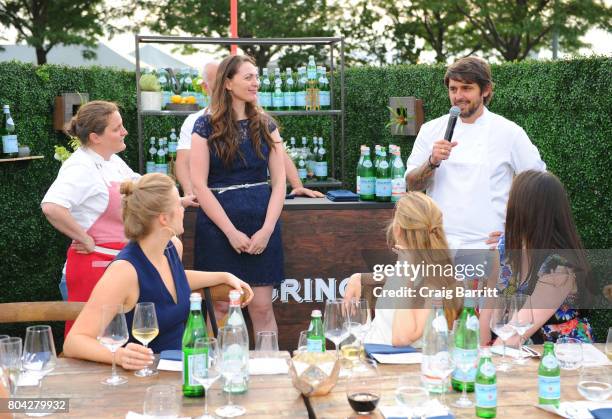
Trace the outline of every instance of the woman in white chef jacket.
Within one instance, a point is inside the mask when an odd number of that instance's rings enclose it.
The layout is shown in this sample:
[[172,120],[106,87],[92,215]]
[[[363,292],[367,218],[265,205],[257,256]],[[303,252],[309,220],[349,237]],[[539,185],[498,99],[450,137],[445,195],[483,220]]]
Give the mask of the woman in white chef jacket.
[[[128,133],[123,125],[122,119],[117,107],[114,103],[103,101],[94,101],[83,105],[68,124],[66,130],[66,134],[79,138],[82,144],[62,166],[56,179],[47,192],[41,203],[43,212],[51,224],[58,230],[73,240],[67,252],[66,277],[68,292],[68,301],[87,301],[94,287],[107,266],[126,243],[121,215],[121,196],[118,189],[121,182],[138,178],[140,175],[131,170],[125,162],[115,154],[125,149],[124,138]],[[66,334],[71,326],[70,321],[66,326]]]

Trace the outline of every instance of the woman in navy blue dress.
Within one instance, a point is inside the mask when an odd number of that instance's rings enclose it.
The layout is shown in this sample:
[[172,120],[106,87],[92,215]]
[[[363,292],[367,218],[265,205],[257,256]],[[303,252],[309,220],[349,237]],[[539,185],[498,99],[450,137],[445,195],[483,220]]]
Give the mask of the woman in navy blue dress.
[[145,175],[136,182],[127,181],[121,185],[122,203],[122,217],[126,236],[130,241],[109,266],[97,284],[66,338],[63,349],[66,356],[100,362],[112,363],[111,352],[96,341],[100,328],[102,305],[122,304],[125,311],[128,327],[131,332],[134,308],[138,302],[154,302],[159,328],[159,335],[153,340],[148,348],[136,343],[130,332],[130,343],[116,352],[117,363],[126,369],[140,369],[152,362],[154,353],[170,349],[180,349],[183,331],[189,312],[190,291],[225,283],[235,289],[246,292],[250,296],[252,292],[248,285],[233,275],[225,272],[207,272],[185,271],[181,261],[182,245],[176,236],[183,233],[183,207],[174,181],[166,175],[155,173]]
[[[284,203],[285,189],[282,142],[279,132],[271,117],[258,106],[257,95],[259,84],[257,69],[250,57],[239,55],[228,57],[220,63],[213,92],[210,113],[202,116],[195,122],[190,157],[190,173],[195,194],[203,211],[198,211],[195,240],[195,268],[199,270],[220,270],[232,273],[252,285],[255,295],[248,309],[255,332],[265,330],[277,330],[272,304],[273,287],[284,279],[283,254],[279,218]],[[271,184],[267,183],[267,170],[270,174]]]

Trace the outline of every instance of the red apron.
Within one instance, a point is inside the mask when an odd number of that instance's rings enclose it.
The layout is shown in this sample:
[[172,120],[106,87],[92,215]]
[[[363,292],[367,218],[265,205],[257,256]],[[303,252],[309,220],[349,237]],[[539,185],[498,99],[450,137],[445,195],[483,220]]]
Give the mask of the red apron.
[[[76,252],[73,246],[69,247],[67,254],[66,277],[68,293],[68,301],[86,302],[98,281],[107,267],[121,249],[126,245],[126,241],[121,214],[121,196],[119,190],[120,182],[111,182],[108,187],[109,201],[106,209],[88,230],[87,234],[92,237],[96,246],[93,253],[81,254]],[[73,321],[67,321],[65,331],[66,336],[72,325]]]

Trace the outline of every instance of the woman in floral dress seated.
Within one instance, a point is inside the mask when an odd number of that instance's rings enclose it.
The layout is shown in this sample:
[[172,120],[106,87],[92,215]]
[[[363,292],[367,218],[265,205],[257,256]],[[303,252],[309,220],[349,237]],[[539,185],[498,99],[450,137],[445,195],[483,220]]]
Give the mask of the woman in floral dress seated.
[[[596,292],[586,254],[572,217],[569,201],[564,186],[556,176],[548,172],[526,171],[517,176],[513,182],[508,201],[505,230],[498,243],[499,265],[489,280],[489,286],[498,288],[500,296],[510,296],[518,293],[531,295],[534,323],[523,338],[531,338],[533,342],[555,341],[560,337],[576,338],[584,342],[594,342],[592,330],[583,308],[587,307]],[[481,343],[491,342],[491,335],[489,325],[490,311],[482,310],[480,319],[481,327]],[[511,346],[519,343],[516,335],[507,342]]]

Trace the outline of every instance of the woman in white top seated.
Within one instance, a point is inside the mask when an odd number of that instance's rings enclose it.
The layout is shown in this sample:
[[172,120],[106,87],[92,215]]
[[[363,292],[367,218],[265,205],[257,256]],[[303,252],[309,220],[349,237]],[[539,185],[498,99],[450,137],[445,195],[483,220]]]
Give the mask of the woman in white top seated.
[[[398,261],[402,267],[402,276],[395,275],[385,278],[381,274],[352,274],[346,288],[345,301],[361,297],[362,284],[374,285],[373,293],[377,298],[375,316],[365,342],[398,346],[410,345],[419,348],[431,305],[430,290],[452,290],[451,297],[443,299],[444,310],[450,329],[461,308],[461,302],[454,291],[458,283],[452,275],[445,275],[452,264],[449,248],[443,229],[442,214],[432,199],[420,192],[409,192],[397,202],[393,218],[387,230],[388,243],[398,255]],[[411,269],[404,270],[404,261],[426,274],[414,277]],[[400,296],[394,296],[388,291],[400,291]],[[426,266],[428,271],[423,272]]]

